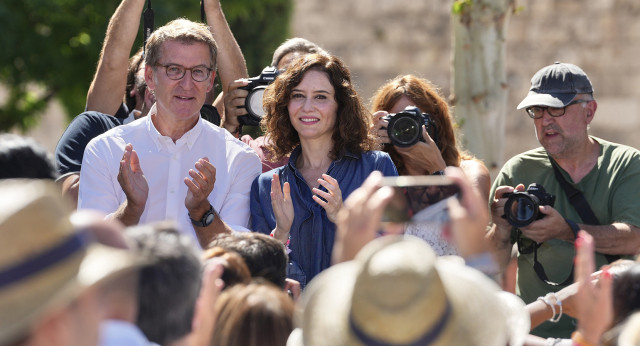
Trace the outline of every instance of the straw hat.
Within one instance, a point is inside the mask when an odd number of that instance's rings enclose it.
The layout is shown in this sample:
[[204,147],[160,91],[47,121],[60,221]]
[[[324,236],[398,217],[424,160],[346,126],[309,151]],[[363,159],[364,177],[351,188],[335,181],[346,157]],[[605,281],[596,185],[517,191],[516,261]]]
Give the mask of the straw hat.
[[0,255],[0,344],[13,341],[17,338],[25,336],[42,315],[54,307],[63,306],[71,301],[87,288],[118,272],[133,268],[136,262],[132,254],[124,250],[112,248],[95,243],[87,233],[75,229],[70,222],[70,208],[62,198],[58,187],[53,182],[42,180],[2,180],[0,184]]
[[[385,236],[372,241],[360,251],[355,260],[336,265],[319,274],[309,285],[302,296],[302,311],[297,312],[297,321],[303,330],[294,332],[287,345],[483,345],[521,345],[529,330],[530,322],[523,302],[516,296],[505,298],[509,304],[504,304],[497,294],[501,291],[497,285],[483,274],[466,266],[460,261],[437,258],[427,243],[417,238],[408,236]],[[512,322],[508,322],[509,314]]]

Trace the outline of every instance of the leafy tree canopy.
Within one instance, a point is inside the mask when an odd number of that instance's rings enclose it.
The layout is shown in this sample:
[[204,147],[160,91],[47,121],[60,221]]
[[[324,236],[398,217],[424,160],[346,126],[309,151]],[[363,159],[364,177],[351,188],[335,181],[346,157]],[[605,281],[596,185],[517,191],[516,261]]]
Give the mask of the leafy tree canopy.
[[[49,101],[55,97],[61,101],[70,119],[84,110],[87,90],[94,73],[109,19],[119,4],[119,0],[86,1],[74,0],[3,0],[0,4],[0,61],[0,83],[9,90],[5,100],[0,100],[0,131],[5,131],[16,126],[24,130],[35,124]],[[292,0],[221,0],[226,17],[245,56],[250,75],[257,75],[270,61],[273,50],[287,37]],[[200,20],[200,6],[198,0],[153,0],[152,4],[155,14],[155,23],[157,27],[177,17],[184,17],[194,20]],[[142,44],[141,28],[133,51]]]

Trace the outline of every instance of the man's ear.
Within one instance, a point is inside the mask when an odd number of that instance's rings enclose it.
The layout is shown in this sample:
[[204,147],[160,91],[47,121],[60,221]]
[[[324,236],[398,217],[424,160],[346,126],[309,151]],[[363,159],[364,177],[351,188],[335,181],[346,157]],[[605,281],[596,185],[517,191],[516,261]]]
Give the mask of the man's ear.
[[211,73],[209,84],[207,88],[207,93],[211,91],[214,85],[214,83],[216,75],[216,70],[213,70]]
[[594,100],[587,104],[586,110],[587,112],[587,119],[586,117],[587,124],[591,124],[590,123],[594,118],[595,113],[597,109],[597,102]]
[[155,85],[153,77],[154,76],[154,72],[153,67],[149,66],[150,65],[145,65],[145,71],[144,75],[145,77],[145,81],[149,90],[155,90]]

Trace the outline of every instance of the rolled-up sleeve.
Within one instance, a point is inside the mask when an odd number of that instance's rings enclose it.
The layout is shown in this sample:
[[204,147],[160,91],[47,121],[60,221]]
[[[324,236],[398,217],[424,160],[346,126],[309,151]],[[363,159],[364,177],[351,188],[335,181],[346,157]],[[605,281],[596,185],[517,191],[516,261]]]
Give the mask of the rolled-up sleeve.
[[[80,174],[80,183],[78,203],[78,209],[91,209],[100,211],[106,214],[110,214],[116,211],[124,199],[124,193],[117,181],[117,175],[120,159],[124,151],[124,141],[119,145],[109,147],[104,139],[99,137],[89,142],[84,152]],[[120,140],[116,138],[115,141]]]
[[256,154],[251,150],[244,150],[237,153],[229,164],[230,168],[230,187],[218,213],[223,221],[225,221],[234,231],[248,231],[250,223],[250,193],[252,184],[254,180],[262,171],[260,160]]

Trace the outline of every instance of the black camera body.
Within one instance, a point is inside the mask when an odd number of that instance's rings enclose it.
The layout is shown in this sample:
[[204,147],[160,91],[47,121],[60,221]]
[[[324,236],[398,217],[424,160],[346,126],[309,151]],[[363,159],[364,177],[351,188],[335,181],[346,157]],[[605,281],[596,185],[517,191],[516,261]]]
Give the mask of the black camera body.
[[547,193],[542,186],[534,183],[529,185],[526,191],[515,191],[511,193],[507,193],[503,194],[503,198],[508,198],[505,204],[503,217],[513,226],[518,228],[527,226],[536,220],[543,218],[545,215],[539,212],[539,206],[544,205],[554,206],[555,200],[555,196]]
[[381,119],[388,120],[387,132],[392,144],[399,147],[409,147],[415,144],[419,141],[424,141],[422,134],[422,125],[425,125],[427,132],[434,142],[438,143],[436,127],[429,113],[421,113],[417,107],[413,106],[408,106],[403,111],[393,114],[389,114]]
[[249,83],[247,85],[239,88],[249,92],[245,100],[245,108],[248,114],[238,117],[238,121],[242,125],[258,126],[265,113],[263,106],[263,95],[266,87],[274,81],[281,72],[275,67],[271,66],[268,66],[264,68],[259,76],[250,78],[248,79]]

